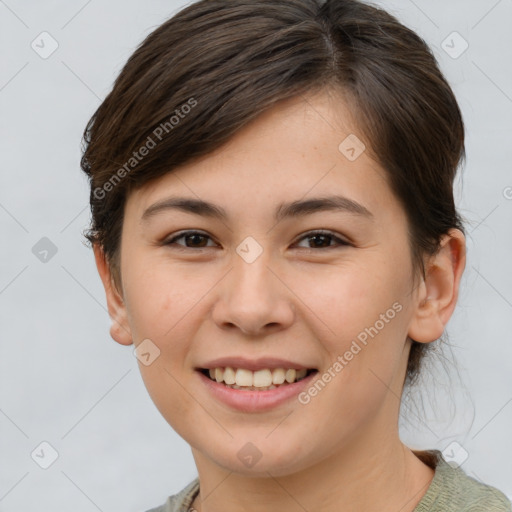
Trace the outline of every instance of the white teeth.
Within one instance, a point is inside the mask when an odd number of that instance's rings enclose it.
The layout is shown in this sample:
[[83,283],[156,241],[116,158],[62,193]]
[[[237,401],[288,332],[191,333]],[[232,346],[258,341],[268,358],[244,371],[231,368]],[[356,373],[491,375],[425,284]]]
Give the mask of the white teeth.
[[247,369],[227,367],[226,368],[218,367],[213,369],[209,369],[208,373],[211,379],[237,389],[252,390],[256,389],[260,390],[273,389],[277,386],[298,381],[306,377],[307,369],[303,369],[299,370],[278,368],[272,369],[264,369],[256,371],[252,371]]
[[288,383],[291,383],[295,381],[296,375],[296,370],[294,369],[290,369],[286,371],[285,378]]
[[265,370],[260,370],[253,373],[253,386],[260,388],[261,387],[268,387],[273,383],[271,370],[267,369],[263,369]]
[[[237,369],[235,378],[236,380],[236,385],[239,386],[252,386],[253,384],[253,374],[250,370],[242,369]],[[228,382],[226,381],[226,383],[230,383]]]
[[275,389],[276,387],[277,386],[271,385],[267,387],[253,387],[255,386],[247,387],[242,387],[235,385],[229,385],[225,384],[226,387],[229,387],[235,389],[240,389],[244,391],[254,391],[256,390],[261,391]]
[[307,373],[307,369],[296,370],[296,379],[299,380],[305,377]]
[[224,372],[223,379],[226,384],[234,384],[236,383],[235,372],[232,367],[225,367]]
[[285,370],[281,368],[277,368],[273,370],[272,375],[272,380],[273,384],[283,384],[285,380]]

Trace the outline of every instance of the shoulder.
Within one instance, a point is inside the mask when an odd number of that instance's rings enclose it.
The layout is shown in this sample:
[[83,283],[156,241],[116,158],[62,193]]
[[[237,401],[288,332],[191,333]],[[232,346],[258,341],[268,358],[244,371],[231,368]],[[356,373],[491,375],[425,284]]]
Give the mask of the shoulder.
[[167,501],[163,505],[151,509],[145,512],[182,512],[189,511],[191,505],[199,489],[199,481],[197,477],[178,493],[168,497]]
[[512,512],[512,507],[511,503],[504,493],[494,487],[481,482],[470,476],[460,467],[452,467],[443,457],[441,452],[437,450],[431,450],[427,452],[435,463],[435,475],[426,493],[414,512]]

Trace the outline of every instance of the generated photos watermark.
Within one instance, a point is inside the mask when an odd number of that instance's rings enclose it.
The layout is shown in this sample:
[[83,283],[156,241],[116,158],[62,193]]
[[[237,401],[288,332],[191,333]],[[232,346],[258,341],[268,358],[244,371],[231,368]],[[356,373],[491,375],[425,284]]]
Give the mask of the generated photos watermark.
[[98,200],[102,200],[106,197],[107,193],[111,192],[121,181],[124,177],[132,171],[158,144],[169,133],[175,128],[198,103],[196,99],[191,97],[187,102],[181,105],[169,119],[159,124],[147,138],[145,142],[140,146],[138,150],[133,152],[131,157],[100,187],[96,187],[93,192],[93,196]]
[[317,396],[320,391],[347,366],[354,357],[368,344],[369,336],[373,339],[404,307],[398,302],[395,302],[385,313],[381,313],[378,320],[376,320],[373,326],[367,327],[357,335],[357,341],[353,340],[349,349],[342,355],[338,355],[335,362],[316,379],[306,391],[301,392],[298,396],[298,400],[301,404],[306,405],[310,402],[313,397]]

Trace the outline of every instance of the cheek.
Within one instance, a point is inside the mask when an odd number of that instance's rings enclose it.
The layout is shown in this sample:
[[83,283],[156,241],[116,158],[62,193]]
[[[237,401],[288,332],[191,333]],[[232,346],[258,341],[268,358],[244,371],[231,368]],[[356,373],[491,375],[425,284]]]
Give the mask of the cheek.
[[187,316],[191,314],[200,301],[212,277],[206,278],[203,282],[187,278],[187,274],[169,266],[155,264],[144,267],[140,266],[127,267],[126,273],[127,289],[127,307],[131,325],[136,335],[137,340],[148,338],[152,340],[163,350],[167,342],[175,337],[182,327]]
[[200,299],[204,292],[182,277],[178,279],[176,273],[154,266],[150,269],[140,269],[133,276],[129,299],[129,314],[131,327],[136,336],[136,344],[148,339],[157,347],[158,355],[151,364],[146,366],[140,360],[138,363],[140,372],[146,388],[157,408],[165,418],[174,419],[172,424],[180,434],[180,418],[187,418],[195,403],[190,395],[184,391],[184,371],[190,344],[193,337],[193,329],[190,323]]
[[364,334],[375,325],[378,331],[389,331],[404,328],[399,310],[405,310],[405,303],[407,283],[403,276],[396,274],[390,264],[377,258],[368,258],[366,263],[362,261],[345,261],[335,268],[325,269],[311,267],[311,271],[289,275],[295,293],[302,300],[306,307],[301,309],[313,320],[320,333],[325,333],[325,337],[345,341],[355,339],[361,334],[360,338],[364,340]]
[[139,363],[140,372],[146,389],[154,404],[162,416],[181,437],[188,439],[194,421],[202,411],[198,406],[193,394],[186,391],[186,383],[179,371],[174,369],[175,363],[167,358],[163,355],[158,358],[149,366],[145,366]]
[[327,275],[311,274],[297,289],[297,296],[308,298],[305,302],[313,331],[327,354],[326,365],[335,376],[327,386],[338,391],[341,397],[350,389],[351,397],[340,399],[350,401],[356,397],[364,403],[374,400],[380,400],[386,389],[400,368],[407,331],[408,320],[407,297],[408,281],[394,272],[392,267],[384,261],[375,260],[367,266],[344,265]]

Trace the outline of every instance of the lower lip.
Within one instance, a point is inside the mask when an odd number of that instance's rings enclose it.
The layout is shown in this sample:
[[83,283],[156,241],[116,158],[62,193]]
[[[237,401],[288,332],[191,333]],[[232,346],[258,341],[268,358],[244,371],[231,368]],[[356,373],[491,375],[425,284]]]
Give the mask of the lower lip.
[[198,375],[209,391],[215,398],[231,407],[239,410],[243,412],[262,412],[276,407],[293,398],[296,398],[303,389],[307,387],[318,372],[314,372],[303,379],[297,382],[280,386],[274,389],[261,391],[241,390],[231,388],[223,384],[212,380],[199,371],[197,371]]

